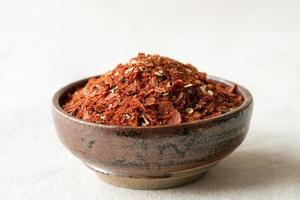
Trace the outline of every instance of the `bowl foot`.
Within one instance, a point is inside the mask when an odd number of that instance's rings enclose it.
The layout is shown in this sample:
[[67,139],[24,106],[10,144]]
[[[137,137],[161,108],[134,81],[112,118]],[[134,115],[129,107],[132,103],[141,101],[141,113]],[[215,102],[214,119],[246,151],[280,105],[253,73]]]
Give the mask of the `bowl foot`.
[[134,189],[147,190],[154,190],[172,188],[177,187],[191,183],[196,181],[202,178],[206,173],[206,172],[192,176],[180,177],[172,178],[174,177],[166,178],[136,178],[117,176],[113,175],[109,175],[97,172],[96,172],[99,178],[108,183],[119,187]]
[[173,174],[167,177],[138,177],[122,176],[111,174],[104,173],[94,169],[90,166],[88,166],[95,171],[99,178],[108,183],[115,186],[134,189],[150,190],[163,189],[177,187],[191,183],[196,181],[202,178],[206,173],[210,169],[219,162],[214,162],[207,165],[188,170],[179,173]]

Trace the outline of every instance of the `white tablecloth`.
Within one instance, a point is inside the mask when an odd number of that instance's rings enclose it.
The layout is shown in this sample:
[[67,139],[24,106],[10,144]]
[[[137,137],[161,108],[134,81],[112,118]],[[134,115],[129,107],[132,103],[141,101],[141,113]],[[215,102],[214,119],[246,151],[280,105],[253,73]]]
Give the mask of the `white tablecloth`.
[[[220,1],[126,1],[68,0],[40,1],[36,0],[18,1],[0,1],[0,170],[0,199],[53,199],[57,200],[76,199],[222,199],[300,199],[300,32],[300,1]],[[56,135],[51,118],[51,98],[54,92],[65,84],[84,77],[103,73],[117,64],[123,62],[136,55],[140,51],[168,56],[183,62],[190,62],[203,71],[235,81],[247,87],[253,94],[255,101],[254,115],[249,133],[243,145],[207,174],[201,181],[175,189],[152,191],[142,191],[118,188],[102,182],[87,168],[61,145]]]

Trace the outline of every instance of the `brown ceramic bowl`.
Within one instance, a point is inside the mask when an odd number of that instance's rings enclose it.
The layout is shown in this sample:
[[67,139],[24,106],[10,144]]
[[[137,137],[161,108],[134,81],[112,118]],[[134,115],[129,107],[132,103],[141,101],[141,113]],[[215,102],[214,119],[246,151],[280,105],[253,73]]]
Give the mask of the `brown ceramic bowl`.
[[[86,165],[93,170],[105,181],[118,186],[139,189],[159,189],[179,186],[196,180],[236,149],[244,139],[249,128],[253,105],[253,100],[249,91],[241,86],[237,87],[238,91],[244,96],[245,100],[241,106],[229,112],[213,118],[187,123],[172,125],[145,127],[113,126],[87,122],[74,117],[67,113],[62,109],[61,104],[65,101],[67,94],[84,85],[88,79],[84,79],[70,84],[62,88],[54,95],[52,108],[55,127],[61,141],[68,149]],[[209,78],[230,85],[234,83],[222,79],[210,76]]]

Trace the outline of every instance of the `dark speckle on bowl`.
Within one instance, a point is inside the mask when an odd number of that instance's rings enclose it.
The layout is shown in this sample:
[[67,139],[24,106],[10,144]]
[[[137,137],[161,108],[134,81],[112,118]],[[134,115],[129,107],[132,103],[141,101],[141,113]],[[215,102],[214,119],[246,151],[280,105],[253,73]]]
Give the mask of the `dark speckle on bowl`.
[[88,142],[87,146],[88,148],[92,148],[94,143],[96,142],[93,140],[92,140]]
[[141,134],[135,131],[131,130],[129,131],[119,131],[116,133],[117,135],[123,137],[121,136],[127,137],[131,137],[132,138],[136,137],[140,135]]

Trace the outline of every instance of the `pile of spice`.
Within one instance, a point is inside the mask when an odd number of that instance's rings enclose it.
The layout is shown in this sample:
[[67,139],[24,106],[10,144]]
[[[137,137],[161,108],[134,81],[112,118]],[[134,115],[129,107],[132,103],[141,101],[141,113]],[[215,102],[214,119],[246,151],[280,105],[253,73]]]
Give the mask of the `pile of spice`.
[[190,64],[184,64],[169,58],[156,55],[146,55],[140,52],[137,57],[131,59],[127,64],[120,64],[113,70],[99,77],[90,79],[84,87],[77,90],[72,94],[69,94],[69,100],[63,105],[63,109],[74,116],[90,122],[113,125],[142,126],[171,125],[209,118],[227,112],[243,103],[243,97],[236,90],[236,85],[228,86],[222,83],[214,81],[208,79],[205,73],[199,71]]

